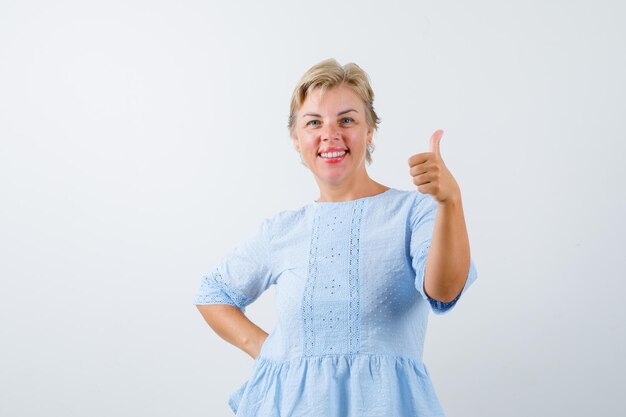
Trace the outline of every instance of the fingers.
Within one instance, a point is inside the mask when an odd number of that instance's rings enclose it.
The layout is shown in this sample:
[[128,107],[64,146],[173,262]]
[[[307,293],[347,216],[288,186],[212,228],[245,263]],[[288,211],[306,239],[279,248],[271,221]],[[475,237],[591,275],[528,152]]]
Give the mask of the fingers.
[[408,165],[411,167],[421,164],[428,161],[428,160],[433,158],[433,153],[429,152],[425,152],[427,153],[419,153],[411,156],[408,160]]
[[427,160],[426,161],[416,165],[411,166],[409,172],[411,176],[415,176],[428,172],[438,172],[439,170],[439,166],[431,161]]
[[436,179],[436,176],[429,172],[427,173],[422,174],[414,176],[413,175],[413,180],[412,180],[414,185],[419,186],[431,183],[432,182]]

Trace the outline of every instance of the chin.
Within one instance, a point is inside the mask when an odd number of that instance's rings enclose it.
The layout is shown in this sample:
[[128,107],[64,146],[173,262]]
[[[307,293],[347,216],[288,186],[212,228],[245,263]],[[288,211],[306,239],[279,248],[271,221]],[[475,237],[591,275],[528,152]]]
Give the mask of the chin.
[[322,182],[331,185],[339,185],[348,177],[345,175],[318,175],[317,178]]

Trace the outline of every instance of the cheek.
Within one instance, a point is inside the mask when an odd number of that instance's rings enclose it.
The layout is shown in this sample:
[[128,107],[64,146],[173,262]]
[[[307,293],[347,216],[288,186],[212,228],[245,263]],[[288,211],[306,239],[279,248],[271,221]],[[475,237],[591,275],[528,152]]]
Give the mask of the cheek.
[[318,142],[314,137],[308,136],[304,135],[306,136],[301,137],[301,148],[306,150],[310,152],[316,152],[319,147],[319,143]]
[[366,138],[362,136],[352,134],[347,138],[346,145],[352,149],[362,148],[365,146],[366,142]]

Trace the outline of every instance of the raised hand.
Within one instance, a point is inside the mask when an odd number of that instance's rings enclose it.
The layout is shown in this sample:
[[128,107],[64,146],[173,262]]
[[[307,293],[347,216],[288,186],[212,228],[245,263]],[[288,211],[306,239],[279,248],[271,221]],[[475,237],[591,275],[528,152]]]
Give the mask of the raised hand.
[[452,175],[445,165],[441,156],[440,147],[440,142],[443,134],[443,130],[437,130],[432,135],[429,142],[429,152],[416,154],[411,156],[408,161],[413,182],[421,193],[431,194],[439,204],[453,203],[459,201],[461,198],[460,188]]

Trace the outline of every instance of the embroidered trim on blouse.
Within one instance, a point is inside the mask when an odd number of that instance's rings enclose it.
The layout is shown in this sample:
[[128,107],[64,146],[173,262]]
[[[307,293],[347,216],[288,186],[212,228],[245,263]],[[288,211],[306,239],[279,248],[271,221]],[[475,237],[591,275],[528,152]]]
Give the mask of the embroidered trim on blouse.
[[360,296],[359,292],[360,286],[359,254],[360,244],[360,236],[363,207],[364,202],[361,200],[355,204],[352,215],[352,219],[350,229],[349,278],[350,301],[349,310],[349,338],[348,353],[353,354],[358,353],[360,349]]
[[216,269],[209,274],[203,276],[201,280],[201,286],[196,296],[195,303],[198,304],[225,304],[232,305],[244,311],[246,305],[250,304],[251,300],[247,297],[241,294],[223,279],[219,271]]
[[313,219],[312,232],[310,247],[308,274],[305,286],[302,307],[302,311],[304,335],[304,356],[312,355],[315,346],[313,320],[313,300],[315,283],[317,276],[317,255],[319,232],[319,220],[320,215],[316,214]]
[[[329,267],[333,262],[332,258],[340,253],[332,254],[332,250],[326,261],[320,257],[319,249],[329,242],[320,242],[320,234],[325,239],[331,238],[332,234],[337,226],[337,216],[332,225],[328,222],[328,230],[320,230],[323,215],[328,214],[318,210],[313,217],[312,232],[309,253],[308,275],[304,290],[302,305],[303,335],[303,356],[311,356],[334,352],[338,354],[357,354],[360,350],[361,339],[360,318],[360,273],[359,266],[361,227],[364,207],[364,201],[360,200],[355,202],[348,213],[343,212],[342,216],[348,214],[350,222],[342,233],[347,233],[340,238],[345,240],[348,245],[348,255],[347,264],[343,264],[348,270],[341,270],[342,277],[335,277],[339,281],[347,280],[347,290],[343,295],[349,302],[331,300],[343,291],[338,283],[331,285],[335,279],[328,275],[328,271],[321,272],[320,267]],[[346,329],[345,336],[341,336],[319,339],[319,332],[327,327],[330,332],[340,336],[342,332],[331,331],[335,325]],[[319,291],[315,289],[317,285],[324,285],[323,280],[329,280],[325,293],[321,286]],[[331,298],[322,301],[315,298],[327,296]]]

